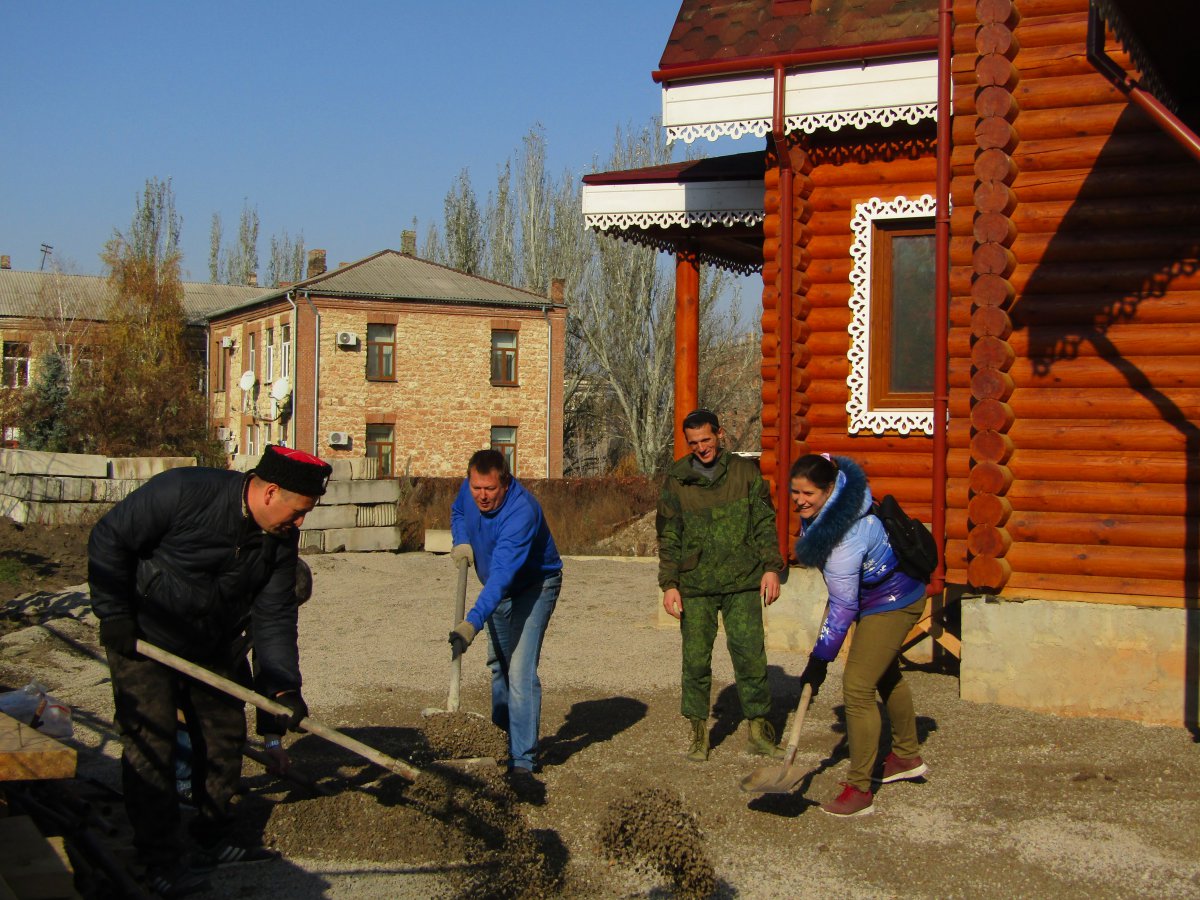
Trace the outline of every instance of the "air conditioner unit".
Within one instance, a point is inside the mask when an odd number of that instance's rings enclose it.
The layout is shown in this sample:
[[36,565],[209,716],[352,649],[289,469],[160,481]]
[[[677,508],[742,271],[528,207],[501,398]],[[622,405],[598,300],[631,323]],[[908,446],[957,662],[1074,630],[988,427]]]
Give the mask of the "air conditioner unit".
[[218,426],[216,429],[216,439],[219,441],[226,441],[230,436],[230,428],[223,426]]
[[234,340],[232,336],[221,337],[220,345],[222,349],[229,349],[233,348],[234,344]]
[[329,433],[328,438],[329,445],[334,447],[343,446],[349,446],[351,439],[349,433],[341,431],[334,431]]
[[357,346],[358,342],[358,336],[354,332],[344,331],[338,331],[336,337],[336,342],[339,347],[348,347]]

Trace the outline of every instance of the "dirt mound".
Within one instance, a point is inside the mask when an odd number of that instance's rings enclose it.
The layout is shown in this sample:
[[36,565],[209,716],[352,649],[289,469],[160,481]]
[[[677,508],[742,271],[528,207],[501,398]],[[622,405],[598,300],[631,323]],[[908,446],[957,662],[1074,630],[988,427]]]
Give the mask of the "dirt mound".
[[652,510],[620,524],[610,536],[602,539],[596,543],[595,552],[606,555],[637,556],[656,556],[658,551],[656,523],[656,511]]
[[92,528],[91,524],[56,525],[22,525],[7,517],[0,517],[0,601],[7,601],[28,592],[73,586],[87,580],[87,542]]
[[423,720],[423,731],[431,752],[437,759],[459,759],[477,757],[501,758],[507,752],[507,741],[505,733],[486,719],[478,715],[461,711],[452,713],[447,712],[428,715]]
[[705,841],[696,816],[685,808],[678,794],[661,788],[649,788],[612,802],[599,828],[599,841],[602,851],[607,858],[639,868],[649,869],[670,878],[676,897],[698,900],[711,896],[716,888],[715,869],[705,849]]

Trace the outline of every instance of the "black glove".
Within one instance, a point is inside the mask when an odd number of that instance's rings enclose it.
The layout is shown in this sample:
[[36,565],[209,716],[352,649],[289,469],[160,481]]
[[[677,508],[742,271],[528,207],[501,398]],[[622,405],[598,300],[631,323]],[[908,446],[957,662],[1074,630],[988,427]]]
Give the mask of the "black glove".
[[450,632],[448,640],[452,647],[452,652],[456,657],[464,654],[477,634],[477,629],[468,621],[464,620]]
[[136,622],[132,616],[118,615],[102,618],[99,624],[99,635],[100,643],[107,649],[115,652],[124,656],[132,656],[136,654],[136,644],[138,635]]
[[298,726],[299,722],[309,714],[306,703],[298,691],[289,691],[274,698],[275,702],[288,708],[291,712],[290,716],[280,715],[276,717],[277,728],[274,732],[280,734],[286,731],[302,731]]
[[816,696],[827,675],[828,661],[810,655],[807,665],[800,677],[801,687],[806,684],[811,685],[813,698]]

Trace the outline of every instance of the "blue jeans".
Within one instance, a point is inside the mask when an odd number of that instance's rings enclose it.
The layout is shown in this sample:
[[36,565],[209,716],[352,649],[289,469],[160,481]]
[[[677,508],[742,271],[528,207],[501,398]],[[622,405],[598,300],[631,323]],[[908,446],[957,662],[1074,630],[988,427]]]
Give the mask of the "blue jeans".
[[527,586],[514,596],[503,598],[488,620],[488,664],[492,673],[492,722],[508,734],[510,766],[532,770],[536,767],[541,706],[541,685],[537,670],[546,629],[561,590],[562,577],[560,572]]

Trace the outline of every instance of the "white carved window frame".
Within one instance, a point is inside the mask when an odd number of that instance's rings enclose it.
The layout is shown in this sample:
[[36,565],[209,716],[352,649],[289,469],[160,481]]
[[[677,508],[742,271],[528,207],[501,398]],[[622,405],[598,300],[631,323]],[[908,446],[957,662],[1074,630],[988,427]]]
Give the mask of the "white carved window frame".
[[928,219],[936,213],[936,199],[927,193],[911,200],[901,195],[887,201],[877,197],[856,205],[851,224],[853,239],[851,247],[852,267],[850,278],[852,292],[849,303],[852,319],[849,326],[850,346],[848,357],[850,369],[847,379],[849,394],[847,409],[849,419],[848,430],[852,433],[871,432],[875,434],[894,432],[904,435],[915,432],[933,435],[933,407],[870,409],[870,359],[872,262],[874,225],[880,220]]

